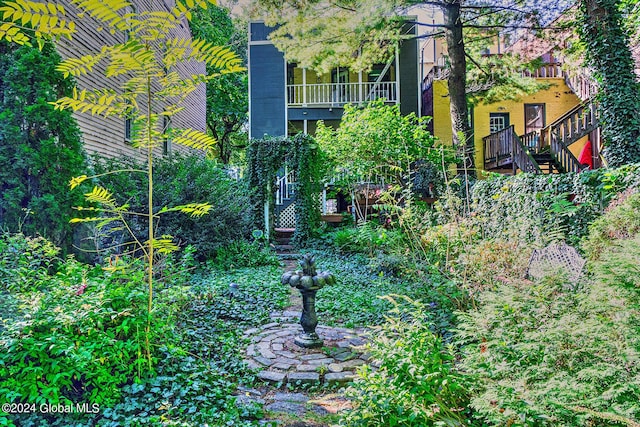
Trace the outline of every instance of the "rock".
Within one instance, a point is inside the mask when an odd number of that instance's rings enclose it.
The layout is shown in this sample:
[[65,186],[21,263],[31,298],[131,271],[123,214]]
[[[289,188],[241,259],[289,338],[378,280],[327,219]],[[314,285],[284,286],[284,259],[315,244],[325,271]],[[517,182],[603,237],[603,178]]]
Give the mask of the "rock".
[[277,401],[296,402],[300,403],[304,403],[308,401],[308,396],[302,393],[292,393],[278,392],[273,396],[273,400]]
[[355,377],[354,373],[346,371],[348,372],[330,373],[325,374],[325,382],[329,384],[340,383],[346,383],[352,381]]
[[268,382],[275,383],[282,383],[286,382],[287,374],[268,370],[266,370],[258,373],[257,377]]
[[343,371],[343,367],[341,364],[333,363],[331,364],[329,364],[328,368],[329,372],[334,373],[338,373]]
[[320,377],[318,373],[306,372],[293,372],[288,375],[288,379],[290,384],[294,384],[298,383],[315,385],[320,383]]
[[300,403],[280,401],[275,402],[265,406],[265,410],[275,412],[281,412],[288,413],[294,415],[301,416],[305,414],[306,410],[305,405]]

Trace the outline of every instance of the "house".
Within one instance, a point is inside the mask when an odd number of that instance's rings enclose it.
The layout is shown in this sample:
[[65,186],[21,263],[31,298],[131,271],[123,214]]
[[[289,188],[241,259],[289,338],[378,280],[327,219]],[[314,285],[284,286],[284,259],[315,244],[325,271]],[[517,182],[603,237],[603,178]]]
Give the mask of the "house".
[[[85,149],[90,154],[96,153],[104,156],[113,157],[124,155],[136,157],[140,156],[139,150],[132,147],[130,142],[132,121],[115,116],[106,118],[85,113],[76,113],[74,115],[81,131]],[[107,30],[100,30],[101,24],[90,16],[81,13],[70,0],[61,0],[60,4],[64,7],[67,17],[76,23],[76,31],[71,40],[63,38],[56,42],[57,50],[63,58],[77,58],[87,54],[99,52],[102,46],[125,42],[126,35],[120,32],[112,34]],[[190,94],[184,105],[185,109],[172,118],[172,126],[183,128],[192,128],[206,133],[206,87],[202,83],[197,90]],[[98,64],[95,68],[96,72],[76,78],[79,89],[108,88],[118,91],[124,79],[119,77],[105,78],[104,73],[104,64]],[[157,1],[151,0],[131,0],[136,12],[155,10],[170,11],[175,4],[174,0]],[[180,74],[187,76],[206,73],[205,63],[197,62],[176,65]],[[186,38],[192,37],[186,19],[175,32],[177,37]],[[165,154],[172,150],[170,141],[166,141],[160,151]]]
[[[299,67],[294,63],[287,63],[283,53],[277,50],[268,37],[272,29],[259,20],[249,23],[249,58],[248,63],[249,85],[249,137],[258,139],[267,136],[286,136],[301,132],[314,134],[317,121],[322,120],[328,125],[338,126],[345,103],[361,104],[374,99],[384,98],[389,104],[398,104],[404,114],[420,112],[421,95],[419,85],[418,42],[414,39],[404,40],[393,58],[386,63],[373,65],[370,72],[353,72],[346,68],[337,68],[324,75],[318,74],[312,70]],[[405,26],[406,34],[416,34],[415,24]]]
[[[523,76],[531,77],[548,87],[516,101],[508,100],[491,103],[480,103],[471,109],[470,118],[474,136],[475,164],[477,170],[514,174],[520,171],[536,173],[553,173],[583,170],[588,165],[594,169],[603,165],[600,155],[601,141],[596,108],[593,102],[597,87],[587,68],[563,56],[561,48],[571,41],[569,33],[560,34],[554,39],[542,40],[524,32],[507,44],[508,38],[499,38],[484,51],[485,55],[499,55],[506,52],[516,54],[528,60],[538,59],[540,67],[533,71],[522,71]],[[423,81],[423,114],[433,116],[433,133],[445,142],[452,140],[446,69],[435,58]],[[640,45],[631,49],[636,61],[636,70],[640,70]]]
[[[249,139],[256,139],[294,135],[301,132],[311,134],[315,133],[317,122],[321,120],[327,125],[337,127],[341,119],[345,104],[361,105],[372,100],[384,99],[386,103],[399,105],[402,114],[419,113],[421,108],[420,78],[417,40],[413,37],[403,40],[393,57],[387,63],[373,64],[369,72],[354,72],[346,68],[335,68],[329,73],[323,75],[287,62],[283,53],[277,50],[268,37],[273,29],[260,20],[249,23],[248,71],[249,81]],[[282,170],[278,179],[277,186],[275,219],[277,230],[295,228],[294,188],[295,178],[288,170]],[[408,23],[404,28],[405,34],[416,35],[416,26]],[[326,191],[323,195],[323,213],[326,213]],[[334,201],[339,205],[344,204],[344,200]]]

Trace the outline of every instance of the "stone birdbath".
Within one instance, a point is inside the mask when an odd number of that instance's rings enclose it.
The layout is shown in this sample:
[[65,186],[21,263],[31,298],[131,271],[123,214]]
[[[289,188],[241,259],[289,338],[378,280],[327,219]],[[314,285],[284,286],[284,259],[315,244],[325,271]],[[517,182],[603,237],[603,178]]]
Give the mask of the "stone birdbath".
[[300,322],[304,332],[293,340],[298,345],[305,348],[315,348],[323,346],[323,341],[315,331],[318,322],[315,307],[316,295],[317,291],[326,285],[334,284],[336,280],[332,273],[324,271],[317,272],[314,257],[307,254],[298,262],[302,270],[288,271],[282,275],[282,283],[287,284],[298,289],[302,295],[303,303],[303,309]]

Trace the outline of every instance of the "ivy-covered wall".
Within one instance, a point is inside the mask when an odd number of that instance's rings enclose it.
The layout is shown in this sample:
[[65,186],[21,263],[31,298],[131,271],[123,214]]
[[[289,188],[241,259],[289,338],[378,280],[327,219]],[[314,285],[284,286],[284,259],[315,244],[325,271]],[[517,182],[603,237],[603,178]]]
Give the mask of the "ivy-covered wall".
[[276,182],[278,170],[286,165],[296,173],[295,202],[296,228],[293,238],[293,243],[297,245],[304,245],[305,241],[312,236],[319,225],[320,219],[320,209],[317,196],[322,190],[322,179],[324,175],[323,162],[323,156],[312,136],[305,134],[299,134],[290,138],[266,138],[258,140],[252,140],[247,150],[247,170],[246,177],[252,192],[251,202],[252,218],[255,229],[264,229],[264,205],[267,200],[270,206],[269,235],[273,236],[274,221]]

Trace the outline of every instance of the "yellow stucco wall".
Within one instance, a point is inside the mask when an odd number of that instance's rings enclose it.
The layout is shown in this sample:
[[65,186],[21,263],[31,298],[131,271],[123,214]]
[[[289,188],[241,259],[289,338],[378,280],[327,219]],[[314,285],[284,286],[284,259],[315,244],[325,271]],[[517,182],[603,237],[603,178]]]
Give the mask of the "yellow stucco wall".
[[[563,78],[553,78],[551,79],[541,79],[541,81],[551,84],[549,88],[524,97],[519,101],[503,101],[486,105],[482,104],[475,106],[473,112],[474,134],[474,140],[476,151],[476,165],[481,166],[484,161],[483,145],[482,138],[489,135],[489,121],[490,113],[509,113],[509,120],[518,135],[524,135],[524,104],[545,104],[545,125],[550,124],[580,103],[579,99],[565,83]],[[579,152],[585,142],[578,142],[571,147],[573,151]]]

